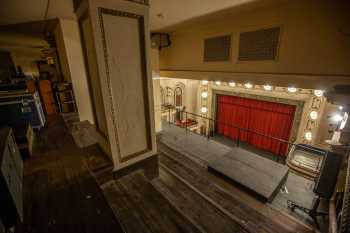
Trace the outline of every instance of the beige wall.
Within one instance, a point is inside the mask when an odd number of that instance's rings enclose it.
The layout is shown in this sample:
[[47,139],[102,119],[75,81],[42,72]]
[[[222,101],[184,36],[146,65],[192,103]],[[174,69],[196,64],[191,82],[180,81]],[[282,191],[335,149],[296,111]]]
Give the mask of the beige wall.
[[[238,13],[218,19],[183,26],[171,33],[172,47],[163,49],[160,54],[160,70],[211,71],[267,74],[262,76],[254,77],[248,75],[244,77],[250,81],[261,83],[269,79],[272,85],[279,85],[283,78],[284,85],[289,84],[295,84],[307,88],[328,89],[327,83],[339,78],[343,82],[350,83],[350,43],[349,36],[342,32],[348,29],[347,25],[350,20],[347,5],[339,3],[344,1],[295,0],[272,7],[258,9],[248,12]],[[239,32],[271,27],[274,26],[281,26],[281,35],[277,61],[249,61],[237,62],[239,37]],[[230,62],[203,62],[203,38],[226,34],[232,34],[232,58]],[[299,79],[295,77],[274,77],[267,75],[271,74],[298,74],[307,75]],[[230,74],[227,74],[226,81],[230,80]],[[305,78],[313,81],[309,83],[305,82]],[[324,82],[314,82],[318,78]],[[315,78],[315,75],[325,76]],[[215,72],[211,75],[215,78]],[[182,75],[174,75],[178,78]]]
[[160,89],[160,83],[159,64],[159,51],[156,49],[151,49],[151,60],[152,74],[153,84],[154,98],[154,102],[155,122],[155,126],[156,132],[160,132],[162,128],[161,127],[161,108]]
[[[60,54],[65,54],[65,59],[61,63],[63,72],[65,77],[69,77],[72,83],[80,119],[82,121],[87,120],[92,123],[94,123],[94,119],[92,109],[89,90],[83,55],[81,44],[80,35],[78,24],[76,20],[59,19],[59,23],[59,29],[58,29],[62,36],[58,36],[59,39],[58,42]],[[61,62],[62,60],[62,56],[60,56]]]

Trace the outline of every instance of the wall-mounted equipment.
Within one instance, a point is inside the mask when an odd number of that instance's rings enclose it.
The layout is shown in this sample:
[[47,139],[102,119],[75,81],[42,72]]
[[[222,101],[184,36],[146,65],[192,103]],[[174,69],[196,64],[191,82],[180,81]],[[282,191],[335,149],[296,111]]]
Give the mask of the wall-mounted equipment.
[[151,36],[151,46],[152,48],[162,50],[160,49],[164,48],[170,47],[171,44],[170,35],[166,33],[152,33]]

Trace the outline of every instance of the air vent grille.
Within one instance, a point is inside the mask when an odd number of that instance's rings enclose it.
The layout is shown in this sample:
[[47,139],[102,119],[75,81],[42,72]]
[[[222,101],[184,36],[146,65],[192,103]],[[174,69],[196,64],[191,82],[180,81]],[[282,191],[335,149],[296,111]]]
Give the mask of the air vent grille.
[[207,62],[224,61],[228,61],[230,60],[231,40],[231,35],[227,35],[223,36],[210,38],[206,38],[204,41],[204,61]]
[[244,32],[240,34],[239,51],[239,55],[238,59],[241,61],[264,60],[272,60],[276,59],[279,39],[280,30],[279,26],[274,28],[254,31],[248,32]]

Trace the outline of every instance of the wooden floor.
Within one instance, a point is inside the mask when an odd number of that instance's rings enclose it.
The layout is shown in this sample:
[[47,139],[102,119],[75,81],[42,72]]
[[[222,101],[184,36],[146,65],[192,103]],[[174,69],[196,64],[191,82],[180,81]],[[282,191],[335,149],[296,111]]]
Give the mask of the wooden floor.
[[301,232],[313,232],[313,230],[281,212],[270,207],[241,192],[219,178],[209,173],[201,165],[159,142],[160,177],[150,182],[139,172],[133,173],[116,181],[111,178],[111,164],[97,146],[91,146],[84,150],[77,147],[65,128],[61,119],[54,119],[46,130],[41,132],[39,144],[35,151],[35,157],[25,162],[24,188],[25,192],[25,212],[24,223],[20,232],[125,232],[132,233],[155,232],[164,233],[197,232],[215,233],[236,232],[248,233],[265,232]]

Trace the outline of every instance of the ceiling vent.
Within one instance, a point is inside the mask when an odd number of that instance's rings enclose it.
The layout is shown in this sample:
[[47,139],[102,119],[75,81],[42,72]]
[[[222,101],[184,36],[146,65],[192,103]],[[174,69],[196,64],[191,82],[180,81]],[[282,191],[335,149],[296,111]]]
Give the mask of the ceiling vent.
[[224,35],[226,36],[221,36],[217,37],[209,38],[204,39],[204,62],[213,62],[228,61],[230,60],[231,50],[231,35]]
[[279,41],[280,29],[278,26],[273,28],[267,29],[248,32],[243,32],[240,34],[239,47],[239,53],[238,60],[241,61],[269,60],[275,60],[277,56],[278,45]]

